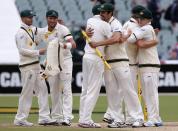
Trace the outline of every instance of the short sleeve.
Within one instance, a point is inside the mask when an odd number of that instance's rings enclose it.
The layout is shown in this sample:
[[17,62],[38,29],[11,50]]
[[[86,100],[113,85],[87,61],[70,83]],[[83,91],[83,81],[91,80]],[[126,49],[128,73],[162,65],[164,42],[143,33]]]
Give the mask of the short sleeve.
[[146,33],[146,29],[142,28],[137,28],[133,33],[137,39],[143,39]]
[[131,35],[127,40],[128,43],[135,43],[137,40],[142,39],[143,39],[146,33],[146,30],[143,28],[136,28]]
[[112,32],[122,32],[122,26],[120,22],[118,21],[114,21],[111,26],[112,26]]
[[66,26],[62,26],[62,33],[64,40],[68,40],[68,39],[72,38],[71,32],[70,31]]

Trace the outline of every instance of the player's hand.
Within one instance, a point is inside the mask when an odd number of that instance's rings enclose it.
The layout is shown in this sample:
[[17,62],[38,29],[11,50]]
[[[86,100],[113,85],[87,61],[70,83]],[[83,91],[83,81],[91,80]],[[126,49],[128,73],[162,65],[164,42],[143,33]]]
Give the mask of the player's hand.
[[67,45],[65,43],[63,46],[64,49],[67,49]]
[[132,33],[132,32],[129,28],[128,30],[123,32],[122,35],[122,36],[119,43],[123,43],[124,42],[129,38]]
[[39,54],[42,55],[44,55],[46,51],[46,48],[43,48],[39,50]]
[[87,30],[86,28],[86,33],[88,37],[92,37],[94,33],[94,29],[90,28],[88,28]]
[[157,28],[155,28],[154,31],[156,35],[158,34],[160,30]]
[[98,46],[96,42],[91,42],[89,43],[92,48],[96,48]]
[[58,23],[64,25],[64,21],[63,20],[59,18],[58,21]]
[[137,40],[136,45],[141,48],[145,45],[144,44],[145,41],[141,39],[139,40]]
[[133,32],[129,29],[128,28],[127,34],[128,38],[132,33]]

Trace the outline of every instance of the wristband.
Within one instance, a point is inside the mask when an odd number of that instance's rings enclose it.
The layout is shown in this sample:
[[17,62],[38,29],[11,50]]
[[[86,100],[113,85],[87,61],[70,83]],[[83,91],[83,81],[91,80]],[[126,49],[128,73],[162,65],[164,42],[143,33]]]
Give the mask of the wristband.
[[70,42],[66,42],[68,43],[65,43],[67,49],[71,49],[72,48],[72,44]]

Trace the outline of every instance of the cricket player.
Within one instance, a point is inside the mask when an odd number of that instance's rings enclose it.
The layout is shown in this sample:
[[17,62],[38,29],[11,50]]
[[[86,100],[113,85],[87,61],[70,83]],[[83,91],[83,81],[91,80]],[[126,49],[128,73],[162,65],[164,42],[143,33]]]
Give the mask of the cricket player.
[[[112,68],[112,70],[106,70],[105,73],[105,80],[107,91],[108,103],[108,107],[109,107],[112,114],[113,114],[112,117],[114,117],[114,121],[110,124],[109,123],[108,127],[113,128],[120,128],[125,127],[125,125],[122,117],[120,112],[123,99],[125,103],[128,108],[129,115],[131,116],[134,122],[133,122],[132,126],[135,127],[141,127],[143,124],[143,115],[141,105],[138,98],[137,94],[135,90],[132,82],[131,77],[129,66],[129,60],[125,49],[125,45],[122,43],[116,43],[112,45],[107,41],[100,41],[92,44],[96,45],[94,46],[99,46],[106,45],[105,50],[106,59],[110,64]],[[113,17],[113,13],[114,9],[112,4],[104,3],[100,8],[100,14],[102,19],[110,24],[113,34],[113,35],[119,33],[122,35],[122,27],[120,23],[117,19]],[[112,80],[111,78],[112,75]]]
[[[54,10],[50,10],[46,12],[46,17],[48,25],[48,26],[42,29],[40,29],[39,34],[40,40],[41,38],[44,42],[48,43],[53,40],[57,38],[60,43],[64,43],[62,45],[61,51],[63,54],[63,63],[61,64],[62,70],[62,72],[61,72],[55,76],[52,76],[48,78],[49,83],[51,91],[52,106],[52,110],[51,113],[52,119],[58,120],[58,124],[63,125],[69,126],[71,125],[71,121],[74,117],[72,114],[72,93],[71,89],[72,75],[73,64],[72,59],[72,55],[70,51],[71,48],[75,48],[76,44],[69,30],[66,26],[63,25],[58,23],[58,12]],[[63,88],[63,91],[60,89]]]
[[[138,73],[137,69],[138,63],[137,56],[138,52],[138,48],[136,44],[130,44],[126,43],[126,49],[129,59],[129,64],[132,77],[132,79],[134,86],[136,89],[137,91],[137,71]],[[132,16],[129,21],[128,21],[123,25],[123,29],[124,31],[128,31],[129,30],[133,32],[135,30],[139,28],[140,28],[138,23],[139,21],[139,17],[138,17],[140,12],[146,8],[140,5],[137,6],[135,6],[132,10]]]
[[[139,93],[138,90],[138,46],[135,44],[130,44],[126,42],[125,41],[126,47],[126,49],[129,60],[129,66],[130,68],[132,81],[134,85],[135,90]],[[132,12],[132,16],[123,26],[123,30],[127,32],[128,32],[129,29],[132,33],[133,32],[138,29],[140,29],[139,22],[140,21],[139,14],[141,11],[145,9],[146,8],[140,5],[136,5],[138,6],[133,7],[132,11],[130,12]],[[126,111],[125,109],[126,115],[125,113],[126,124],[130,125],[132,122],[130,115],[129,117],[127,111],[127,107],[125,107]],[[147,41],[143,40],[140,40],[139,43],[144,42],[144,44],[156,44],[159,42],[156,39],[154,40]]]
[[[148,127],[155,126],[161,126],[162,124],[161,119],[159,115],[159,103],[158,92],[159,78],[160,62],[158,56],[157,48],[155,43],[150,44],[139,43],[138,41],[137,46],[139,47],[138,52],[139,71],[140,73],[141,78],[142,92],[145,103],[147,108],[148,116],[148,121],[144,123],[144,126]],[[128,43],[133,44],[138,40],[142,39],[146,41],[152,40],[156,40],[156,35],[152,26],[151,25],[152,15],[150,11],[146,9],[143,9],[139,14],[141,19],[139,24],[142,28],[135,30],[127,40]]]
[[50,113],[48,103],[48,93],[46,85],[44,80],[42,80],[40,76],[40,72],[41,68],[39,62],[39,55],[40,55],[44,54],[46,50],[44,49],[37,50],[36,48],[35,37],[36,28],[32,25],[33,20],[33,16],[35,16],[34,12],[30,10],[23,10],[20,14],[22,20],[22,24],[15,37],[16,37],[16,42],[20,57],[19,69],[20,69],[22,81],[22,86],[23,86],[19,100],[18,110],[16,116],[15,115],[14,125],[21,126],[33,126],[33,123],[27,121],[32,102],[33,92],[34,91],[38,98],[39,110],[39,118],[38,123],[41,125],[46,125],[55,124],[56,122],[50,119]]
[[[83,79],[82,92],[80,98],[80,103],[79,122],[78,126],[85,128],[99,128],[102,126],[99,124],[94,122],[91,117],[92,113],[93,110],[98,98],[102,82],[103,75],[104,71],[104,66],[103,62],[100,57],[96,54],[95,49],[91,48],[88,42],[85,47],[85,53],[83,57],[83,66],[82,64],[83,72]],[[108,23],[102,21],[99,15],[99,5],[95,5],[92,10],[92,12],[94,16],[87,21],[87,29],[91,28],[94,32],[93,36],[91,38],[92,41],[100,41],[111,37],[112,35],[111,29]],[[104,47],[99,47],[98,49],[104,56]],[[119,41],[119,39],[113,38],[112,41],[113,42]]]

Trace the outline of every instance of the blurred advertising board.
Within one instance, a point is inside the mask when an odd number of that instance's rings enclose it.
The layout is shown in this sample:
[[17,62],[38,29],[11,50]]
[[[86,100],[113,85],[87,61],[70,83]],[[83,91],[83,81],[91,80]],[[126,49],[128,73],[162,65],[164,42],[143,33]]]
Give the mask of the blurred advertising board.
[[[18,65],[0,65],[0,93],[20,93],[21,89],[22,89],[21,85],[21,81],[20,72],[18,68]],[[163,64],[162,66],[161,64],[161,69],[159,77],[159,92],[170,92],[175,93],[173,92],[178,92],[178,64]],[[81,91],[83,77],[82,79],[82,65],[80,64],[74,64],[73,75],[72,85],[72,89],[73,93],[80,93]],[[102,86],[101,91],[101,92],[105,92],[104,86]]]

